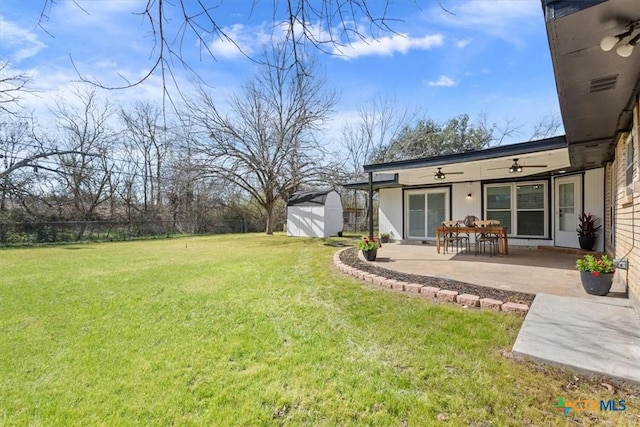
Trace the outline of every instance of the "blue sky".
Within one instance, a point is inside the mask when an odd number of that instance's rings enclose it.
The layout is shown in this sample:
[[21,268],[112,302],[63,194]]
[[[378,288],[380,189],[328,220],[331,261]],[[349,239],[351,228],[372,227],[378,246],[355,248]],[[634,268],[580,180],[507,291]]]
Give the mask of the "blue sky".
[[[395,0],[390,3],[388,16],[397,20],[391,24],[396,33],[373,36],[363,22],[362,31],[368,37],[343,48],[334,55],[320,55],[320,62],[326,73],[327,85],[340,95],[334,117],[325,136],[331,144],[339,138],[341,126],[356,116],[356,111],[380,96],[395,99],[396,106],[420,110],[419,116],[441,121],[466,112],[474,119],[483,112],[490,122],[503,123],[508,120],[522,126],[519,134],[505,142],[528,141],[534,123],[546,116],[558,114],[559,110],[540,0],[441,0],[440,4],[432,0]],[[27,72],[34,76],[30,86],[37,91],[36,97],[25,97],[24,104],[44,114],[44,108],[77,84],[78,77],[70,58],[80,72],[107,85],[123,84],[120,74],[133,81],[147,71],[153,41],[145,21],[135,13],[143,10],[147,0],[59,0],[45,12],[47,19],[41,21],[45,31],[37,26],[45,0],[1,0],[0,5],[0,59],[11,61],[11,72]],[[221,2],[212,12],[217,24],[230,34],[248,56],[257,56],[272,34],[280,11],[273,12],[273,0],[237,0]],[[182,47],[184,55],[207,83],[222,96],[236,90],[256,72],[255,64],[230,43],[215,39],[209,44],[217,59],[202,54],[194,39],[186,38]],[[161,80],[155,75],[142,86],[124,91],[110,91],[108,95],[112,103],[125,105],[137,99],[160,100]],[[194,77],[177,66],[179,80],[185,88]],[[370,6],[377,7],[383,2],[369,1]],[[178,15],[168,18],[179,21]]]

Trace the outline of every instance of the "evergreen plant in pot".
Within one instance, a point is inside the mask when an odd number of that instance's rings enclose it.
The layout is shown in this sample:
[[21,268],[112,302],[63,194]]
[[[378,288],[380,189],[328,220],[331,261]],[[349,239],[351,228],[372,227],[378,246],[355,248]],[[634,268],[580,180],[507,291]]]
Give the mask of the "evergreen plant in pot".
[[583,213],[578,216],[579,224],[576,230],[578,234],[579,238],[580,247],[585,250],[592,251],[598,235],[597,232],[603,227],[600,225],[596,225],[598,218],[590,213]]
[[383,243],[388,243],[390,238],[390,233],[380,233],[380,242]]
[[607,255],[603,255],[599,259],[590,254],[586,254],[583,258],[577,260],[576,266],[580,272],[581,282],[586,292],[592,295],[604,296],[607,295],[612,285],[612,282],[615,271],[612,260]]

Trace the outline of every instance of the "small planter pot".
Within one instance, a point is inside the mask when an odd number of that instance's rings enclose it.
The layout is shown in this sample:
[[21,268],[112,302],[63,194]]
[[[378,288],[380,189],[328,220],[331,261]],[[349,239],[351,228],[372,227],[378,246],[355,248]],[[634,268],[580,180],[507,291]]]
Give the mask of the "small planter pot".
[[380,242],[383,243],[388,243],[389,241],[389,236],[380,236]]
[[580,271],[581,280],[583,287],[587,293],[591,295],[604,296],[608,294],[611,287],[614,274],[612,273],[601,273],[597,276],[595,276],[590,272]]
[[372,249],[374,250],[370,250],[366,251],[364,250],[362,251],[364,258],[368,261],[375,261],[377,254],[377,249]]

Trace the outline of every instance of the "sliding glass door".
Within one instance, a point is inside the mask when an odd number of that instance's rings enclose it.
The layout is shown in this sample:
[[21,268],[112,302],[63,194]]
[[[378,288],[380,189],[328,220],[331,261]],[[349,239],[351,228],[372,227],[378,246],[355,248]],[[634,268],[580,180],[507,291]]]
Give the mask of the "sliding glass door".
[[406,200],[407,212],[406,219],[407,239],[423,239],[435,237],[435,228],[448,218],[448,190],[444,189],[435,189],[431,190],[412,190],[406,193]]

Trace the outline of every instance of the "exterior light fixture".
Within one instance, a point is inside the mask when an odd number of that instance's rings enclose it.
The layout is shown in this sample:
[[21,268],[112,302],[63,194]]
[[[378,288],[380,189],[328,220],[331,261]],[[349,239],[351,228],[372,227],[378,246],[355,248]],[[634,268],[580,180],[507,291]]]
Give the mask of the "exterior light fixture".
[[509,169],[509,173],[521,173],[523,170],[522,166],[518,164],[518,159],[514,159],[514,163]]
[[639,42],[640,44],[640,33],[639,33],[634,37],[626,44],[619,46],[616,50],[617,54],[621,56],[622,57],[629,57],[632,53],[634,46],[636,46]]
[[[617,46],[616,53],[622,57],[629,57],[632,53],[633,49],[640,41],[640,32],[634,36],[633,33],[638,29],[640,29],[640,21],[634,21],[626,26],[627,30],[624,32],[614,36],[609,35],[602,38],[600,42],[600,46],[603,51],[609,51]],[[633,36],[628,42],[624,44],[620,44],[624,39]]]
[[446,178],[446,176],[441,170],[441,168],[436,168],[438,169],[436,173],[434,175],[434,179],[437,180],[442,180]]
[[467,196],[468,199],[471,199],[472,198],[472,194],[470,193],[468,193]]

